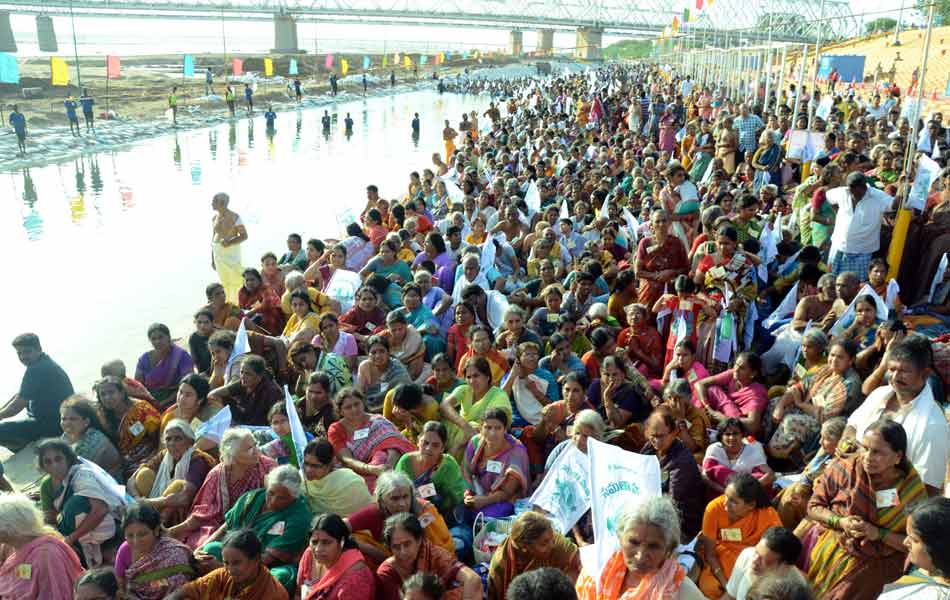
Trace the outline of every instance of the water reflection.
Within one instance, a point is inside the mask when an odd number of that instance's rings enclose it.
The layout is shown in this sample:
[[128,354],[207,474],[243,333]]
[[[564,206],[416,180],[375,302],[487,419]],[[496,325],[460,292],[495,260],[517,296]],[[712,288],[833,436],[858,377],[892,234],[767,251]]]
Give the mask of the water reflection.
[[209,129],[208,133],[208,137],[209,149],[212,159],[217,159],[217,129]]
[[98,163],[98,159],[97,155],[93,155],[90,159],[90,167],[91,187],[93,192],[98,195],[103,191],[103,181]]
[[182,156],[178,135],[179,134],[175,133],[174,138],[173,163],[175,163],[176,167],[181,168]]

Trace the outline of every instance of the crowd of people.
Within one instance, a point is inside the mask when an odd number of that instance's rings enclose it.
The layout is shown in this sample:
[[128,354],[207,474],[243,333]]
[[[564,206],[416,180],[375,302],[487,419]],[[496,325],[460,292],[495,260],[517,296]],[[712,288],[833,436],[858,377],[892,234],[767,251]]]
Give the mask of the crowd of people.
[[[577,74],[451,85],[449,91],[485,94],[488,108],[444,125],[445,152],[386,199],[370,184],[360,216],[334,241],[288,234],[285,252],[268,252],[250,267],[240,250],[250,233],[223,193],[214,196],[213,259],[220,280],[208,284],[191,333],[150,324],[149,344],[130,374],[122,360],[108,360],[91,394],[76,393],[67,374],[29,333],[12,342],[26,370],[20,390],[0,411],[0,445],[16,452],[34,441],[41,480],[29,489],[0,493],[0,600],[44,598],[394,600],[579,598],[583,600],[735,599],[856,600],[945,597],[950,591],[947,387],[950,383],[950,169],[935,177],[914,217],[896,276],[886,261],[896,208],[909,205],[914,177],[900,166],[907,149],[942,160],[934,148],[950,134],[937,114],[923,122],[926,140],[911,140],[899,93],[862,100],[846,89],[823,120],[818,93],[781,89],[764,106],[733,100],[744,91],[700,85],[672,69],[641,65],[614,65]],[[581,557],[584,547],[601,544],[590,510],[565,531],[530,500],[563,452],[588,453],[590,439],[658,460],[662,492],[608,516],[618,548],[599,571]],[[790,147],[810,119],[825,145],[803,162]]]

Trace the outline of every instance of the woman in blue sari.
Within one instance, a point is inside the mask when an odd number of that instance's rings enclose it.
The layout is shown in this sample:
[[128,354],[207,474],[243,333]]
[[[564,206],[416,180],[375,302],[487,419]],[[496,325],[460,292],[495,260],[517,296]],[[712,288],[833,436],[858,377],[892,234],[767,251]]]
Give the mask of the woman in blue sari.
[[402,299],[406,312],[408,324],[412,325],[422,336],[426,351],[426,360],[431,361],[434,356],[445,351],[446,347],[445,339],[440,330],[438,322],[431,309],[422,303],[422,290],[416,283],[410,283],[403,286]]
[[[757,193],[762,184],[769,183],[776,185],[780,194],[782,181],[781,170],[781,147],[777,144],[772,130],[767,129],[761,133],[759,140],[759,148],[755,151],[752,161],[752,165],[756,172],[755,182],[759,185],[754,185],[754,192]],[[760,173],[764,173],[769,174],[769,182],[763,182]]]

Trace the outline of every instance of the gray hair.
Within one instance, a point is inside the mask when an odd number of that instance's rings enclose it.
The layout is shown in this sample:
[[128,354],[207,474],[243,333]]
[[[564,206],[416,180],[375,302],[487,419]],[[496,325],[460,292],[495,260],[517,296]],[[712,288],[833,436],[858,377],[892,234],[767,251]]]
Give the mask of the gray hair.
[[169,421],[165,427],[166,432],[172,429],[177,429],[190,440],[195,441],[196,435],[189,423],[182,419],[174,418]]
[[524,321],[526,318],[525,312],[520,306],[513,304],[509,304],[506,308],[503,313],[502,320],[505,321],[511,316],[514,315],[520,316]]
[[685,398],[690,399],[692,396],[692,389],[688,380],[684,378],[677,378],[670,381],[665,387],[663,391],[663,396],[674,396],[680,398]]
[[285,487],[295,499],[300,496],[302,481],[298,470],[289,464],[279,466],[272,470],[266,475],[265,482],[265,488],[269,489],[274,486],[279,485]]
[[480,267],[480,258],[478,254],[468,254],[463,260],[463,267],[468,264],[472,262],[477,263]]
[[826,273],[820,276],[817,283],[819,288],[823,287],[829,283],[829,279],[832,285],[836,282],[836,278],[835,274],[831,273]]
[[584,409],[577,414],[574,421],[574,428],[585,426],[595,430],[595,438],[599,440],[602,439],[606,426],[604,420],[597,411],[589,409]]
[[54,530],[44,524],[43,514],[26,495],[18,493],[1,493],[0,498],[0,543],[7,543],[15,539],[34,538],[44,535],[51,534]]
[[285,288],[288,290],[292,290],[297,288],[301,286],[305,281],[304,274],[298,271],[294,271],[287,274],[285,278]]
[[222,436],[219,445],[219,450],[222,463],[230,465],[235,454],[241,442],[248,438],[254,440],[252,432],[245,428],[237,427],[227,429]]
[[413,483],[405,473],[391,470],[385,472],[378,477],[376,484],[374,495],[377,505],[382,506],[382,500],[392,492],[398,489],[408,488],[414,496],[415,490]]
[[820,346],[823,350],[827,349],[829,342],[827,335],[820,329],[816,327],[812,327],[804,332],[802,336],[802,342],[809,342]]
[[627,531],[637,525],[648,525],[660,529],[663,533],[668,552],[673,550],[680,544],[680,521],[678,513],[671,500],[666,496],[662,496],[645,499],[628,505],[619,516],[616,529],[618,537],[622,537]]

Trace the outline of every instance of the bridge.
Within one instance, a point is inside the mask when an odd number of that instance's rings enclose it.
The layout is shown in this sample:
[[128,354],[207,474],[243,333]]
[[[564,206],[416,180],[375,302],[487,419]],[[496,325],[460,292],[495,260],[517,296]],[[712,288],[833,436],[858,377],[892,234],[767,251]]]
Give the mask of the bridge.
[[[274,21],[274,52],[299,53],[296,22],[427,25],[479,28],[501,28],[510,30],[510,50],[513,55],[523,54],[522,34],[525,29],[538,29],[538,53],[552,53],[554,31],[576,31],[575,57],[599,60],[602,35],[606,33],[645,38],[657,35],[677,16],[683,21],[684,0],[454,0],[42,0],[0,0],[0,51],[15,52],[16,46],[9,20],[10,12],[35,15],[40,50],[55,52],[58,47],[52,16],[79,16],[204,20],[243,20]],[[813,41],[820,27],[826,40],[856,33],[856,24],[848,0],[717,0],[695,21],[680,27],[680,35],[713,40],[727,33],[750,41],[801,42]],[[693,0],[688,0],[685,5],[694,6]]]

